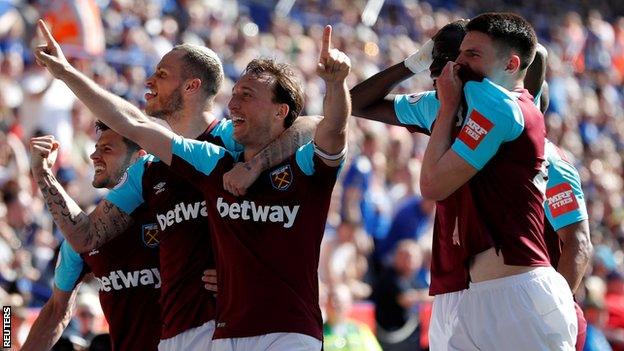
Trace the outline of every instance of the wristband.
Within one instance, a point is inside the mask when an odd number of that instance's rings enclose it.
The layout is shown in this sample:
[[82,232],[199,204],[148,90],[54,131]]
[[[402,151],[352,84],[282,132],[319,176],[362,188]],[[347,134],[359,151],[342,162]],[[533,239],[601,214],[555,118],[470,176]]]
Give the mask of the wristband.
[[423,44],[421,48],[412,54],[404,60],[404,65],[411,71],[415,74],[421,73],[428,70],[433,60],[432,56],[434,44],[433,40],[429,39],[428,41]]

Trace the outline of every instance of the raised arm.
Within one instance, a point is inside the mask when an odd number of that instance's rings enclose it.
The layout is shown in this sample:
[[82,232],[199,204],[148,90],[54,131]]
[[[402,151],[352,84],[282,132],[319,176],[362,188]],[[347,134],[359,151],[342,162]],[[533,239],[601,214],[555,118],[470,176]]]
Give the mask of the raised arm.
[[56,78],[62,80],[87,107],[103,122],[119,134],[135,142],[167,164],[171,163],[171,141],[175,133],[152,121],[134,105],[100,87],[94,82],[69,64],[58,44],[54,39],[43,21],[39,20],[38,27],[44,38],[46,43],[35,48],[34,54],[38,63],[46,68]]
[[336,49],[331,49],[331,36],[332,28],[328,25],[324,30],[319,61],[317,68],[317,74],[326,82],[326,91],[324,101],[324,118],[318,125],[314,139],[318,153],[327,165],[336,166],[340,164],[346,151],[347,119],[351,112],[351,102],[346,80],[350,70],[350,60],[344,53]]
[[60,338],[64,330],[67,326],[72,316],[74,304],[78,289],[75,289],[70,292],[65,292],[54,286],[52,297],[46,302],[32,326],[25,342],[21,350],[24,351],[33,351],[50,350],[53,346]]
[[246,191],[257,178],[261,172],[271,167],[276,166],[295,153],[299,147],[312,140],[318,124],[322,117],[318,116],[303,116],[296,119],[291,126],[250,160],[243,163],[238,163],[229,171],[223,177],[223,185],[226,190],[237,196],[245,195]]
[[31,149],[31,165],[33,176],[39,187],[49,210],[64,236],[75,250],[79,252],[87,252],[98,247],[126,230],[132,222],[131,218],[111,203],[105,200],[101,201],[93,212],[86,214],[66,192],[53,174],[52,170],[59,146],[58,142],[51,136],[44,136],[31,139],[30,145]]
[[389,93],[401,82],[413,76],[413,72],[407,68],[402,61],[376,74],[353,87],[350,91],[352,102],[353,115],[359,117],[394,125],[402,125],[395,114],[394,107],[394,96]]

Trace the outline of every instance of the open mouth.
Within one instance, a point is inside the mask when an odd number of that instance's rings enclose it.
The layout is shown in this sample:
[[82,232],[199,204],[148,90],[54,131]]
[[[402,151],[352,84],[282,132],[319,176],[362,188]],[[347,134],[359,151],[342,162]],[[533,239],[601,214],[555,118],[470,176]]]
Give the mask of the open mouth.
[[244,122],[245,124],[245,119],[239,116],[232,116],[231,118],[232,122],[235,127],[242,125]]
[[94,169],[95,174],[99,174],[103,172],[104,172],[105,168],[105,166],[103,165],[96,165],[95,164]]
[[156,97],[157,95],[157,93],[150,90],[148,90],[145,94],[144,96],[146,101],[148,101]]

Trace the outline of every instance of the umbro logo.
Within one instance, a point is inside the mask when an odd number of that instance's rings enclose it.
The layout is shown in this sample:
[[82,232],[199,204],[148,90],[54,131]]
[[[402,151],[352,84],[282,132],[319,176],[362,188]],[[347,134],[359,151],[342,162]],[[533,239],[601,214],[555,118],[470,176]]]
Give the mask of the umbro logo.
[[165,190],[165,186],[166,184],[165,182],[161,182],[159,183],[152,188],[155,190],[156,190],[155,195],[157,195]]

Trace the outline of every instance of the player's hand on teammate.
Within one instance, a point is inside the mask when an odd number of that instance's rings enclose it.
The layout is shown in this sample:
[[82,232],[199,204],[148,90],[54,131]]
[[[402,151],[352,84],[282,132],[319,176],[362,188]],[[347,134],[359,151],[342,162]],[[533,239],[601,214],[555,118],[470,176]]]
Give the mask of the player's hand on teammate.
[[53,37],[44,21],[40,19],[37,24],[40,34],[45,41],[45,44],[41,44],[34,48],[33,52],[37,63],[42,66],[47,68],[48,70],[54,77],[59,78],[70,66],[59,45]]
[[52,169],[56,161],[60,144],[52,135],[46,135],[48,136],[35,137],[31,138],[30,142],[31,160],[31,167],[33,172],[39,172]]
[[248,166],[244,163],[236,163],[231,170],[223,175],[223,186],[225,190],[231,193],[236,196],[240,196],[245,195],[246,191],[253,183],[257,178],[259,174],[252,168]]
[[216,294],[218,292],[217,285],[217,277],[216,270],[214,269],[208,269],[204,271],[204,275],[202,276],[202,280],[205,284],[205,289],[209,291],[213,292]]
[[440,105],[440,109],[452,109],[457,110],[461,101],[463,86],[463,84],[458,74],[460,67],[460,65],[452,61],[448,61],[442,71],[436,82],[436,88]]
[[350,59],[348,58],[346,54],[339,50],[331,48],[331,39],[332,27],[328,25],[325,26],[322,39],[321,50],[317,67],[317,74],[327,83],[342,83],[348,75],[350,71],[351,65]]

